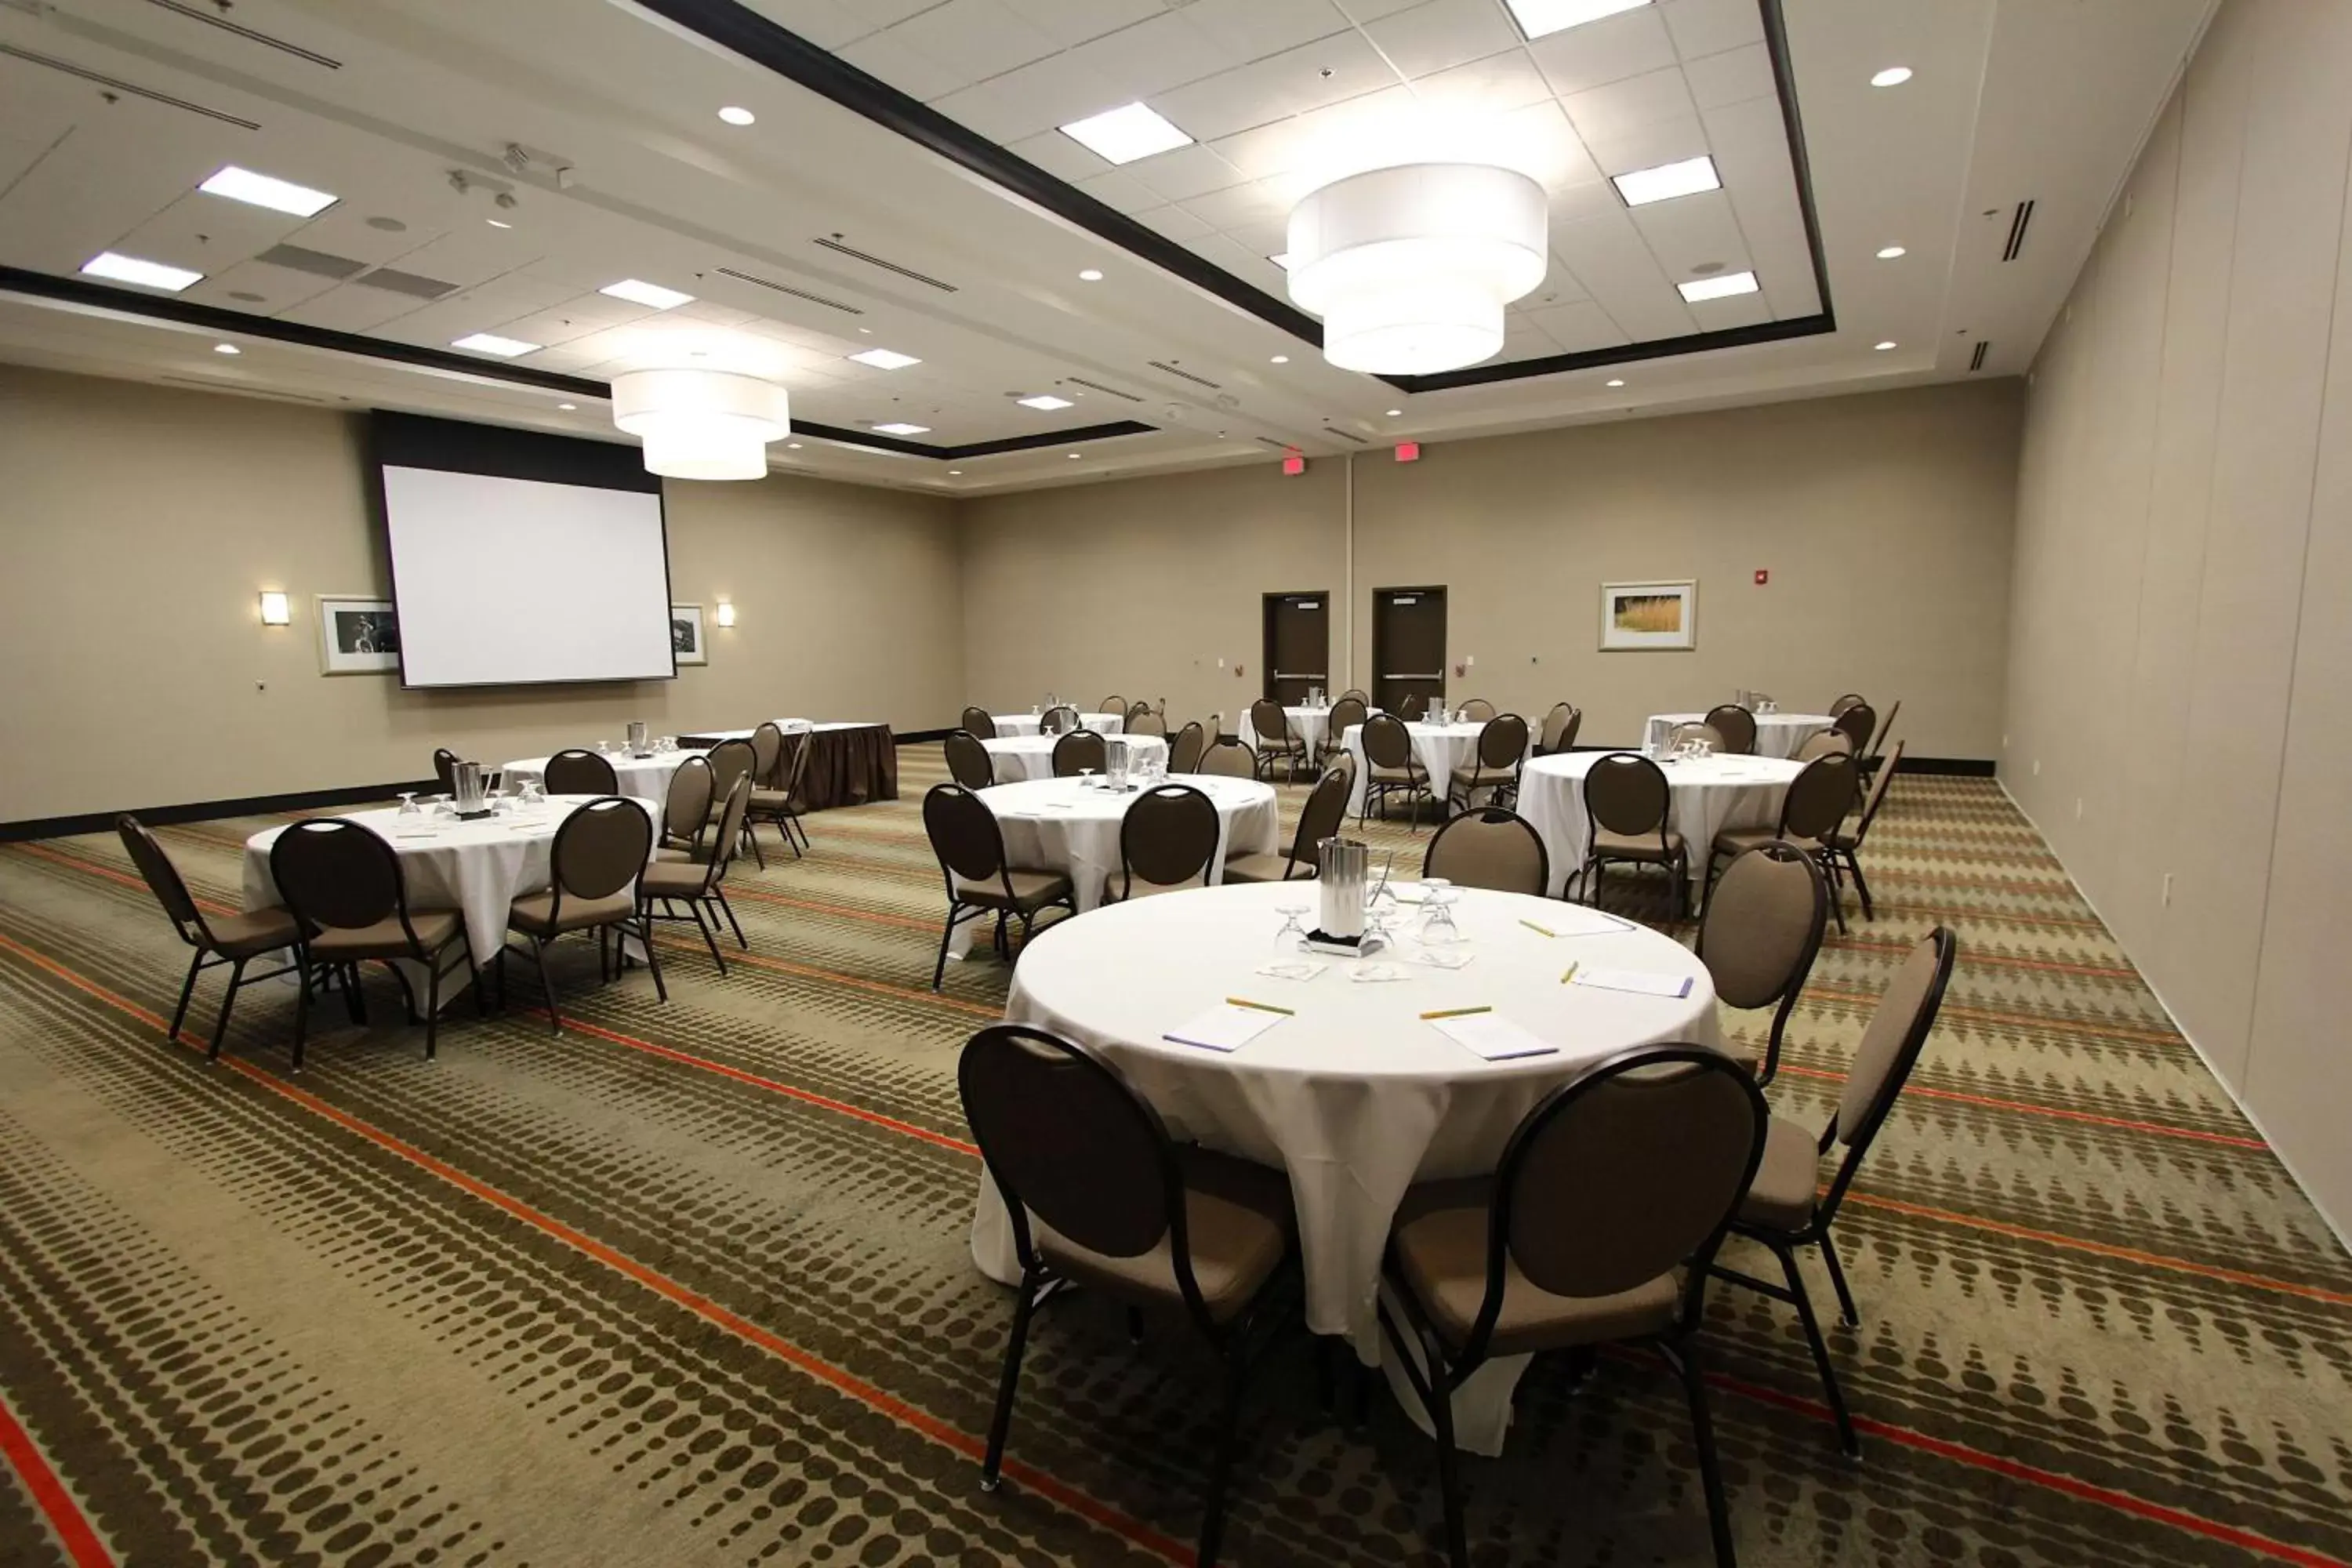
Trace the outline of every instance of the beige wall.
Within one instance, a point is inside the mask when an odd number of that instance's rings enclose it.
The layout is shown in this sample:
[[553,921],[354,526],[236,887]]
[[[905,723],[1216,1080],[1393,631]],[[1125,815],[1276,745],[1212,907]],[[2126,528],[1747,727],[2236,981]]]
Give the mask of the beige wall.
[[2211,1065],[2272,1139],[2342,1235],[2352,1233],[2352,1079],[2333,971],[2352,920],[2352,249],[2344,245],[2352,125],[2352,6],[2293,0],[2228,0],[2158,127],[2039,361],[2026,417],[2004,777]]
[[[0,366],[0,651],[7,695],[0,726],[0,821],[375,784],[428,776],[435,745],[493,761],[617,733],[634,717],[664,730],[743,725],[785,714],[885,720],[904,730],[940,727],[960,706],[961,639],[951,505],[940,500],[780,478],[751,485],[671,485],[667,502],[674,591],[681,600],[733,599],[741,623],[730,632],[709,626],[710,661],[667,682],[480,692],[404,692],[393,675],[320,677],[311,595],[381,590],[381,550],[368,519],[358,418],[341,412]],[[292,594],[295,625],[261,627],[256,595],[265,585]],[[552,613],[516,584],[516,614]]]
[[[1418,464],[1397,465],[1383,449],[1354,462],[1353,684],[1371,686],[1370,592],[1380,586],[1446,585],[1451,661],[1477,661],[1450,687],[1537,717],[1563,698],[1585,709],[1588,741],[1631,742],[1650,711],[1709,706],[1744,687],[1770,690],[1787,704],[1823,703],[1850,688],[1904,703],[1901,729],[1917,755],[1992,758],[1999,741],[2018,436],[2018,384],[2005,380],[1430,445]],[[1272,463],[979,500],[964,505],[965,676],[973,701],[1025,707],[1048,688],[1082,696],[1168,697],[1171,719],[1236,712],[1260,691],[1262,593],[1344,588],[1349,544],[1347,465],[1328,459],[1288,479]],[[1598,585],[1605,580],[1699,579],[1698,647],[1689,653],[1598,653]],[[1349,668],[1336,625],[1333,669]]]

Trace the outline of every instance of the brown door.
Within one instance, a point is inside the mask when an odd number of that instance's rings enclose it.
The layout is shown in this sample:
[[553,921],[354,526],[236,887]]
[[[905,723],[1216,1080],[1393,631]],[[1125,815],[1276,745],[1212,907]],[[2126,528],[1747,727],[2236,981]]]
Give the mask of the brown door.
[[1303,704],[1310,689],[1328,687],[1329,605],[1328,596],[1320,594],[1270,594],[1264,595],[1264,653],[1262,695],[1287,705]]
[[1444,690],[1446,642],[1445,588],[1439,587],[1375,589],[1374,594],[1372,639],[1374,667],[1373,704],[1391,713],[1402,713],[1408,698],[1415,699],[1413,717],[1433,702]]

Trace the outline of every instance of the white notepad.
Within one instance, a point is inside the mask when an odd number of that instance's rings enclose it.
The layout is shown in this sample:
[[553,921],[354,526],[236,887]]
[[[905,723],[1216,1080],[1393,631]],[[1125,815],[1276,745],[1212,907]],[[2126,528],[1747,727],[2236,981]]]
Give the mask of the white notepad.
[[1693,983],[1691,977],[1631,970],[1600,969],[1580,969],[1572,983],[1577,985],[1671,998],[1688,997]]
[[1588,906],[1560,901],[1548,906],[1540,917],[1528,919],[1527,924],[1539,926],[1555,937],[1570,937],[1616,933],[1634,929],[1632,922]]
[[1429,1020],[1434,1028],[1489,1061],[1557,1053],[1556,1048],[1502,1015],[1492,1011]]
[[1236,1050],[1283,1020],[1288,1015],[1221,1002],[1162,1036],[1168,1041],[1223,1052]]

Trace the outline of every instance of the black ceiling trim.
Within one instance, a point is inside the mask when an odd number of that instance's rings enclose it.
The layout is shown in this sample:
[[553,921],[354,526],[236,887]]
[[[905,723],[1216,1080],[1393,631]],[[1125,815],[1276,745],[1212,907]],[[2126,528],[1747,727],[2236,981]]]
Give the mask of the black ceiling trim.
[[1257,288],[919,101],[734,0],[637,0],[642,6],[981,175],[991,182],[1319,349],[1320,323],[1291,304]]
[[[173,321],[226,334],[263,339],[395,363],[457,372],[481,378],[599,400],[609,400],[609,384],[591,379],[339,331],[205,304],[0,265],[0,291],[94,307],[146,319]],[[940,460],[952,460],[1154,431],[1158,427],[1132,420],[1108,423],[950,447],[923,443],[868,431],[795,420],[792,432],[810,438]],[[219,383],[220,391],[240,391],[234,384]]]
[[1392,378],[1401,390],[1415,394],[1490,384],[1527,378],[1792,340],[1835,331],[1834,320],[1824,311],[1802,317],[1519,361],[1477,364],[1455,371]]
[[1835,312],[1829,285],[1824,251],[1788,39],[1782,0],[1758,0],[1788,143],[1788,150],[1819,300],[1819,317],[1826,324],[1818,330],[1824,332],[1835,331]]

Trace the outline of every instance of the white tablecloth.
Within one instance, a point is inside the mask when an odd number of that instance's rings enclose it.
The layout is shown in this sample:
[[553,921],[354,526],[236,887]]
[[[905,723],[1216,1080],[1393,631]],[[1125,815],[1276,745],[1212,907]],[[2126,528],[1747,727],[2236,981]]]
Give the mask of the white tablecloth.
[[[399,857],[410,910],[457,909],[463,916],[468,947],[478,967],[495,958],[503,942],[512,899],[549,887],[551,847],[557,829],[570,814],[594,796],[551,796],[546,807],[519,808],[475,822],[438,817],[428,812],[403,818],[396,806],[341,814],[389,840]],[[247,910],[278,905],[281,901],[269,866],[269,851],[285,826],[256,833],[245,845],[242,897]]]
[[[1330,707],[1312,708],[1301,706],[1286,706],[1285,711],[1291,731],[1303,740],[1311,755],[1322,748],[1328,722]],[[1259,749],[1260,742],[1254,726],[1249,710],[1244,709],[1240,715],[1239,738],[1254,750]],[[1369,710],[1370,716],[1379,716],[1384,710],[1376,708]]]
[[[1725,827],[1774,826],[1789,784],[1804,766],[1787,759],[1719,755],[1660,763],[1671,786],[1670,826],[1685,837],[1693,883],[1703,883],[1714,835]],[[1550,860],[1551,891],[1558,895],[1581,865],[1590,839],[1583,795],[1584,778],[1595,762],[1609,752],[1591,752],[1549,756],[1529,761],[1522,774],[1518,809],[1543,838]]]
[[[608,753],[605,760],[614,766],[618,795],[657,804],[665,801],[672,775],[686,758],[704,754],[699,751],[674,750],[642,758],[624,753]],[[549,758],[544,756],[516,760],[503,764],[504,783],[511,788],[528,780],[542,780]]]
[[[1033,736],[1040,733],[1041,717],[1038,713],[992,715],[999,737]],[[1124,715],[1083,711],[1078,714],[1079,726],[1108,734],[1121,733],[1124,729]]]
[[[1452,769],[1469,766],[1475,757],[1478,736],[1485,727],[1483,722],[1447,723],[1416,721],[1405,723],[1416,755],[1429,774],[1430,788],[1442,807],[1449,787]],[[1349,815],[1360,815],[1364,807],[1369,765],[1362,746],[1360,726],[1350,726],[1342,736],[1342,745],[1353,754],[1357,765],[1348,809]],[[1531,728],[1526,755],[1532,756],[1536,734]]]
[[[994,775],[999,784],[1053,778],[1052,753],[1061,736],[1027,735],[1003,736],[981,742],[993,759]],[[1154,757],[1164,767],[1168,742],[1161,737],[1145,735],[1127,736],[1105,736],[1106,748],[1126,746],[1131,769]]]
[[[1792,758],[1809,736],[1831,725],[1833,721],[1826,714],[1779,712],[1755,715],[1757,727],[1756,755],[1782,759]],[[1654,752],[1661,749],[1670,731],[1679,724],[1704,722],[1707,715],[1702,712],[1653,714],[1646,720],[1645,748]]]
[[[1400,983],[1351,984],[1348,972],[1370,961],[1335,958],[1306,983],[1257,975],[1260,964],[1300,958],[1294,942],[1277,945],[1282,904],[1314,906],[1316,889],[1257,883],[1174,894],[1110,907],[1045,931],[1021,955],[1006,1017],[1063,1033],[1106,1052],[1167,1121],[1172,1133],[1288,1172],[1299,1226],[1309,1329],[1349,1336],[1368,1365],[1381,1354],[1373,1305],[1383,1247],[1399,1202],[1414,1181],[1490,1173],[1517,1122],[1549,1090],[1595,1059],[1650,1041],[1720,1045],[1712,984],[1695,954],[1662,934],[1580,907],[1519,895],[1464,889],[1456,917],[1475,961],[1451,973],[1418,964],[1411,919],[1392,953],[1411,977]],[[1487,1005],[1560,1049],[1559,1054],[1488,1063],[1418,1017],[1426,1009]],[[1297,1014],[1230,1055],[1165,1042],[1160,1036],[1231,994],[1294,1008]],[[1459,1442],[1475,1451],[1498,1452],[1522,1357],[1486,1368],[1455,1398]],[[971,1238],[976,1262],[992,1279],[1019,1279],[1007,1215],[983,1172]],[[1677,999],[1559,984],[1568,963],[1691,977],[1690,995]],[[1522,919],[1583,934],[1548,938],[1519,923]]]

